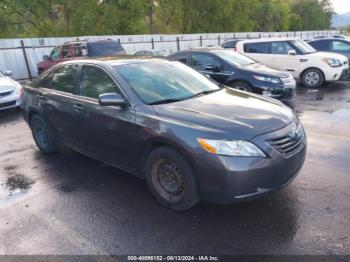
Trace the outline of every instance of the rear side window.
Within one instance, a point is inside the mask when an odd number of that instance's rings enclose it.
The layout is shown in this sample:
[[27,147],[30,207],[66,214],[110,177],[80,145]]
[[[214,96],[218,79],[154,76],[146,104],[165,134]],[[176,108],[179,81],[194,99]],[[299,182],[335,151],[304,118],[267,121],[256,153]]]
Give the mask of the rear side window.
[[56,60],[60,59],[61,53],[61,47],[56,47],[51,51],[50,56],[50,57],[52,60]]
[[268,54],[269,52],[269,43],[260,42],[258,43],[248,43],[244,44],[244,52],[247,53],[259,53]]
[[223,43],[222,46],[224,48],[235,48],[236,46],[237,41],[227,41]]
[[309,44],[317,50],[325,51],[329,51],[331,49],[330,46],[330,41],[326,40],[328,41],[320,41],[310,42]]
[[96,42],[89,42],[87,45],[88,56],[101,56],[117,54],[121,54],[121,53],[125,54],[125,50],[124,49],[118,42],[114,41],[98,41]]
[[84,65],[82,69],[81,84],[81,95],[84,96],[97,99],[101,94],[110,93],[118,93],[118,88],[114,81],[105,71],[100,68],[96,67],[97,66]]
[[59,68],[52,74],[51,88],[60,91],[70,93],[74,93],[75,81],[76,80],[77,66],[75,65],[67,65]]
[[171,60],[175,60],[180,62],[184,64],[187,64],[187,54],[179,54],[174,56],[173,57],[172,55]]

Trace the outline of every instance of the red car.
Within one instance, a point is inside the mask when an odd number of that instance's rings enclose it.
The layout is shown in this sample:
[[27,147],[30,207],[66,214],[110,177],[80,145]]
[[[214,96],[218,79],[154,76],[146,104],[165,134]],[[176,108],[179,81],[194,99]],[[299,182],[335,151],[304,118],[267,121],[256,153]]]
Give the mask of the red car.
[[124,49],[119,42],[108,39],[102,40],[87,40],[68,42],[60,46],[55,47],[51,52],[49,56],[47,55],[44,56],[42,61],[37,64],[38,75],[39,75],[48,69],[57,64],[64,61],[70,60],[84,56],[92,57],[105,56],[117,55],[122,54],[126,54]]

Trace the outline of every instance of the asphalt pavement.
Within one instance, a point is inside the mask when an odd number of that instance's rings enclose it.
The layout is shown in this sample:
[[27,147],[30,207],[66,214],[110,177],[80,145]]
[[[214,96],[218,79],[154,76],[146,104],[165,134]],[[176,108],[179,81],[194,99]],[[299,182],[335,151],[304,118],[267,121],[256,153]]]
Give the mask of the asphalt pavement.
[[156,202],[148,191],[145,181],[80,154],[67,150],[51,156],[42,155],[35,145],[28,127],[18,111],[0,112],[0,254],[15,255],[42,254],[125,254],[207,254],[214,255],[247,254],[350,254],[350,82],[330,84],[315,90],[299,88],[295,99],[290,105],[297,113],[305,127],[308,139],[308,151],[305,164],[296,179],[287,188],[256,201],[231,205],[198,204],[187,212],[176,212],[165,208]]

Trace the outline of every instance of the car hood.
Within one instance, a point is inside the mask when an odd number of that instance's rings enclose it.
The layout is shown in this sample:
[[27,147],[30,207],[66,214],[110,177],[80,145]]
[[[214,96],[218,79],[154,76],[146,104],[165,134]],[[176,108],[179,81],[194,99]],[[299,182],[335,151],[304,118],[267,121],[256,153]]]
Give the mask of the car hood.
[[335,53],[329,52],[314,52],[316,53],[307,54],[310,56],[325,58],[331,58],[338,59],[343,62],[347,61],[349,59],[343,55]]
[[14,91],[18,86],[19,88],[19,83],[18,83],[10,78],[8,77],[0,77],[0,92],[7,92]]
[[190,127],[196,129],[209,132],[211,135],[221,139],[241,139],[248,140],[258,135],[280,129],[287,125],[294,120],[294,115],[290,109],[277,100],[265,98],[259,95],[252,95],[248,93],[227,88],[213,93],[195,98],[173,103],[152,106],[158,115],[168,121],[182,124]]
[[267,75],[272,76],[270,75],[283,78],[287,78],[291,75],[289,73],[277,70],[269,67],[263,64],[259,63],[256,63],[254,64],[243,66],[241,68],[247,71],[249,71],[255,73]]

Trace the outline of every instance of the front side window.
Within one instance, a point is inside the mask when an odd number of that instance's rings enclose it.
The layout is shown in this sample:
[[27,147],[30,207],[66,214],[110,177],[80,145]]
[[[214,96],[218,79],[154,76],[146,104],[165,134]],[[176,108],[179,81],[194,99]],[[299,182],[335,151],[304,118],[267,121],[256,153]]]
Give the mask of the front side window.
[[269,52],[269,43],[266,43],[261,42],[257,43],[248,43],[244,44],[244,52],[247,53],[255,53],[268,54]]
[[51,51],[50,56],[50,57],[52,60],[56,60],[60,59],[61,52],[61,48],[60,47],[56,47]]
[[197,69],[198,70],[206,70],[206,67],[218,68],[216,69],[221,70],[223,69],[223,65],[213,56],[212,55],[198,54],[193,54],[191,57],[191,66]]
[[59,68],[52,74],[51,88],[56,90],[68,93],[74,93],[74,89],[77,70],[77,66],[75,65],[67,65]]
[[291,46],[288,42],[284,41],[281,41],[277,42],[272,42],[271,45],[271,53],[274,54],[288,54],[289,51],[294,50],[293,46]]
[[198,72],[179,62],[171,61],[151,61],[153,62],[135,63],[131,64],[114,66],[114,68],[119,75],[124,79],[143,102],[147,104],[157,104],[188,99],[196,95],[212,92],[220,90],[220,87],[203,75]]
[[67,46],[63,46],[62,50],[62,54],[63,58],[69,58],[73,57],[73,46],[71,45],[65,45]]
[[111,77],[103,70],[95,66],[84,65],[82,69],[81,82],[81,95],[84,96],[97,99],[101,94],[110,93],[117,93],[118,89],[117,85],[115,83]]
[[340,41],[333,41],[332,44],[332,51],[345,52],[350,52],[350,43],[348,43]]
[[318,50],[325,51],[329,51],[330,49],[330,41],[326,40],[321,40],[323,41],[318,41],[312,42],[309,44]]

